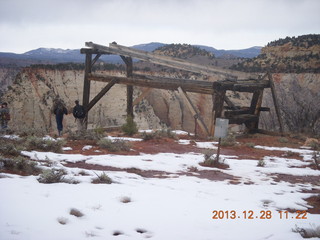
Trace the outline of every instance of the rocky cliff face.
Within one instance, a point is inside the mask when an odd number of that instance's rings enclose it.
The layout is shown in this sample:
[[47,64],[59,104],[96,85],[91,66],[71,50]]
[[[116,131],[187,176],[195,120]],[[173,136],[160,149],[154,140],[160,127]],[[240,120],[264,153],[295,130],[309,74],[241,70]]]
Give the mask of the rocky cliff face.
[[[56,131],[55,116],[51,113],[54,99],[58,97],[64,101],[70,113],[74,105],[74,101],[78,99],[82,101],[84,70],[57,70],[41,68],[24,68],[17,76],[9,91],[4,95],[4,100],[8,102],[11,110],[12,118],[9,126],[14,129],[29,128],[40,128],[49,132]],[[134,108],[136,121],[140,129],[154,129],[166,126],[176,129],[182,129],[193,133],[195,129],[195,119],[177,92],[164,90],[152,89],[148,95]],[[282,74],[273,74],[276,86],[283,117],[287,126],[292,125],[292,115],[302,114],[303,110],[314,123],[312,128],[318,131],[320,122],[315,113],[320,112],[316,99],[320,99],[320,74]],[[89,128],[119,126],[125,122],[126,114],[126,85],[116,85],[91,109],[89,117]],[[212,105],[212,97],[208,95],[187,93],[198,109],[207,125],[210,126]],[[261,124],[263,128],[277,130],[278,126],[273,108],[273,102],[269,90],[265,90],[264,106],[272,108],[271,113],[263,113]],[[240,94],[232,92],[226,94],[239,106],[249,106],[250,94]],[[91,82],[91,99],[95,96],[107,83]],[[65,128],[75,129],[76,125],[72,114],[65,117]],[[301,116],[298,124],[303,128],[308,128],[309,120]],[[142,93],[142,88],[134,87],[134,99]],[[209,77],[207,81],[214,81],[216,77]],[[113,71],[112,74],[124,74]]]
[[270,43],[265,47],[261,49],[261,54],[255,58],[251,59],[245,61],[233,66],[232,68],[237,70],[251,72],[263,72],[267,71],[279,73],[320,73],[320,35],[305,35],[297,37],[281,39],[274,41]]
[[[82,101],[84,70],[57,70],[38,67],[29,67],[22,70],[16,77],[14,82],[3,98],[10,106],[12,118],[10,122],[10,128],[17,129],[27,127],[45,129],[48,133],[56,130],[55,116],[51,113],[54,99],[58,97],[64,101],[70,113],[74,105],[74,101],[78,99]],[[177,92],[156,89],[152,89],[150,93],[138,104],[134,107],[135,119],[140,129],[154,129],[167,126],[176,129],[182,129],[190,132],[194,132],[194,126],[195,120],[182,99],[178,96]],[[89,116],[89,128],[102,127],[120,126],[125,122],[126,114],[126,86],[122,85],[115,85],[111,89],[91,110]],[[205,122],[209,125],[211,120],[212,100],[211,96],[207,95],[188,93],[189,97],[198,108]],[[91,82],[91,98],[97,95],[107,83]],[[65,117],[65,128],[75,129],[77,127],[71,114]],[[142,93],[142,88],[134,87],[134,99]],[[236,101],[246,101],[246,96],[237,96]],[[206,77],[206,80],[213,81],[217,79],[216,77]],[[111,71],[111,74],[125,74],[118,71]],[[190,74],[191,79],[200,78],[199,76]],[[177,73],[173,75],[186,74],[184,73]],[[232,97],[232,93],[228,94]]]
[[[78,99],[82,101],[84,71],[74,70],[52,70],[37,68],[25,68],[22,72],[18,74],[14,83],[3,98],[9,103],[12,119],[9,126],[14,129],[25,128],[39,128],[50,132],[56,129],[55,117],[52,113],[53,100],[58,97],[64,101],[70,113],[74,105],[74,101]],[[115,85],[100,101],[90,112],[89,123],[89,127],[93,128],[96,127],[117,126],[121,125],[125,122],[126,106],[126,87],[121,85]],[[154,113],[152,108],[148,103],[144,102],[138,106],[141,110],[136,112],[136,118],[141,128],[160,127],[160,121]],[[76,126],[72,113],[65,117],[64,123],[66,128],[74,129]],[[106,85],[102,83],[92,82],[91,87],[91,96],[93,97]],[[139,94],[139,89],[136,89],[135,95]]]
[[19,73],[20,69],[19,67],[0,67],[0,97],[5,93],[12,84],[14,80],[16,75]]

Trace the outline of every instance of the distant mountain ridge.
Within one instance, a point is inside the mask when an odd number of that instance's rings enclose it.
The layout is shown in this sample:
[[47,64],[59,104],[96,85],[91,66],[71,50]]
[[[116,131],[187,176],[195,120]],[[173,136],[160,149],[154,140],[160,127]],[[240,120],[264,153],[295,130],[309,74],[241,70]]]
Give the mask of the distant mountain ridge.
[[[63,63],[70,62],[83,63],[85,58],[83,54],[81,54],[79,49],[71,49],[49,48],[38,48],[27,52],[22,54],[18,54],[6,52],[0,52],[0,63],[4,64],[4,63],[8,62],[12,63],[15,60],[28,60],[28,62],[36,61],[38,63]],[[193,45],[212,53],[217,57],[240,58],[252,58],[258,56],[262,47],[254,47],[246,49],[238,50],[218,50],[212,47],[200,45]],[[132,46],[133,48],[145,51],[151,52],[160,47],[162,47],[169,44],[157,42],[150,42],[152,43],[141,44]],[[122,63],[122,59],[118,56],[112,55],[104,55],[99,59],[110,63]]]

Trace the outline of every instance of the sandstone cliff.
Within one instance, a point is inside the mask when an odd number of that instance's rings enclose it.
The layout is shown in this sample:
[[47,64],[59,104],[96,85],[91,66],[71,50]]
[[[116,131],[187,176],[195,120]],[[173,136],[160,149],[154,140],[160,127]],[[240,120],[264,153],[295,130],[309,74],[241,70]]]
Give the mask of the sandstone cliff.
[[233,66],[232,68],[237,70],[251,72],[263,72],[267,71],[279,73],[320,73],[320,35],[312,34],[314,35],[306,35],[300,36],[296,38],[295,37],[282,39],[277,40],[270,43],[265,47],[261,49],[261,54],[255,58],[251,59],[248,59],[245,61]]

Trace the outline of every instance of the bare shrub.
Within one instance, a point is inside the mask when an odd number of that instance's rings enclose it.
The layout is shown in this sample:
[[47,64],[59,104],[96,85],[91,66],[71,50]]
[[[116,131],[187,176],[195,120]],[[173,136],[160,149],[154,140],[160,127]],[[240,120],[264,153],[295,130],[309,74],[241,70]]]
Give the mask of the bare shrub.
[[126,120],[126,124],[124,124],[121,128],[124,133],[130,136],[131,136],[137,133],[138,131],[137,124],[136,124],[131,116],[128,116]]
[[255,146],[255,144],[251,142],[249,142],[245,144],[247,147],[254,148]]
[[200,165],[208,167],[213,167],[220,168],[224,169],[229,168],[229,165],[224,163],[224,160],[226,160],[222,158],[217,156],[214,151],[210,150],[206,151],[205,150],[204,156],[204,160]]
[[311,226],[311,228],[300,228],[296,226],[296,228],[294,229],[292,229],[292,231],[298,233],[304,238],[320,238],[320,225],[316,227],[315,226]]
[[281,143],[287,143],[290,141],[288,139],[284,137],[281,137],[277,140]]
[[265,167],[266,164],[264,160],[259,160],[257,164],[258,167]]
[[62,148],[65,143],[63,140],[50,140],[33,136],[26,138],[26,142],[25,144],[28,151],[34,150],[47,151],[58,153],[62,152]]
[[18,145],[13,143],[13,142],[2,139],[0,141],[0,152],[4,153],[5,155],[18,156],[19,156],[21,151],[21,147],[17,146]]
[[67,139],[72,140],[98,140],[104,137],[104,131],[103,131],[99,129],[95,129],[93,130],[72,131],[68,130],[68,135]]
[[40,173],[41,171],[38,167],[37,162],[33,161],[30,160],[30,159],[20,156],[12,158],[6,158],[0,157],[0,162],[2,166],[3,169],[11,171],[18,172],[21,174],[28,175],[36,175]]
[[222,138],[221,141],[221,146],[235,146],[236,144],[236,139],[234,135],[229,135],[225,138]]
[[43,137],[45,136],[47,131],[46,131],[43,129],[39,129],[23,127],[16,130],[16,134],[20,136],[21,137],[26,137],[30,136]]
[[94,172],[97,177],[97,178],[92,181],[92,183],[98,183],[107,184],[111,184],[113,182],[111,178],[104,172],[99,175],[98,174]]
[[171,138],[177,140],[178,138],[176,134],[169,129],[160,129],[162,130],[157,130],[150,133],[144,132],[141,135],[144,141],[146,141],[154,139]]
[[131,147],[131,145],[129,142],[119,139],[117,139],[113,141],[109,139],[104,139],[106,138],[99,140],[97,143],[100,147],[109,150],[110,152],[125,151],[130,151]]
[[63,169],[54,169],[54,168],[52,169],[43,171],[43,172],[39,177],[37,180],[41,183],[47,183],[45,184],[56,183],[63,182],[65,177],[66,173]]

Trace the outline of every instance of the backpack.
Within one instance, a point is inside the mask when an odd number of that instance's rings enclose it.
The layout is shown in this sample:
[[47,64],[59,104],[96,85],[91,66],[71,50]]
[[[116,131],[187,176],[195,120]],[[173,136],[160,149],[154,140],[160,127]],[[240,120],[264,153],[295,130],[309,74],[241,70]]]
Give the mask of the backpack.
[[85,111],[84,107],[81,105],[76,105],[73,110],[73,116],[76,118],[80,118],[80,119],[85,117],[86,114]]
[[2,110],[1,113],[1,119],[4,120],[9,121],[11,119],[10,114],[8,110]]
[[10,119],[11,121],[11,117],[9,112],[6,112],[5,115],[5,120],[9,121]]

